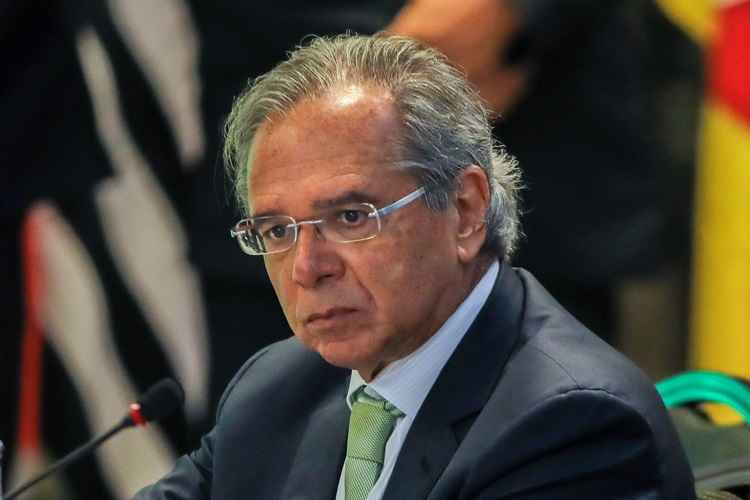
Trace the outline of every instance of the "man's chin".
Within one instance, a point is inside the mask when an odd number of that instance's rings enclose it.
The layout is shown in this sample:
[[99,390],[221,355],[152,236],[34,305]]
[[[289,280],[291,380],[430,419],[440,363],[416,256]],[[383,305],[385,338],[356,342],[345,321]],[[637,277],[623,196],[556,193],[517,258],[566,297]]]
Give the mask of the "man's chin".
[[363,352],[350,343],[344,342],[332,342],[319,346],[316,350],[327,363],[339,367],[358,371],[363,377],[367,373],[372,372],[377,365],[377,361],[372,360],[376,357],[369,353]]

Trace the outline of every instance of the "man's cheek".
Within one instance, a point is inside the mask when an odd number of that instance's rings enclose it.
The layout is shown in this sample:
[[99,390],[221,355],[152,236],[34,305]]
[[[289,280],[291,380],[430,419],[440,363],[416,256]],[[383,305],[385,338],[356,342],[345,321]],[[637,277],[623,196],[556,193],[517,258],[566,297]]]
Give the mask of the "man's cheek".
[[[381,269],[383,269],[382,280],[383,288],[389,288],[393,292],[395,286],[408,286],[410,277],[415,272],[414,263],[411,259],[399,258],[393,258],[381,264]],[[398,287],[395,289],[401,291]]]

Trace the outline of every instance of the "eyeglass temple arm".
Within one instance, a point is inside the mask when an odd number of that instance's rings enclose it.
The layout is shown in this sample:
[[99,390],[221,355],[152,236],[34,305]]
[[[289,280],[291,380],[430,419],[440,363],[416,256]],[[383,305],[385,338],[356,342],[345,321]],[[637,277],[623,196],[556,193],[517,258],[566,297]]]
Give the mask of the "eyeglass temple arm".
[[377,210],[378,215],[383,216],[395,211],[405,206],[414,201],[425,194],[425,187],[420,187],[420,188],[400,199],[396,201],[391,204]]

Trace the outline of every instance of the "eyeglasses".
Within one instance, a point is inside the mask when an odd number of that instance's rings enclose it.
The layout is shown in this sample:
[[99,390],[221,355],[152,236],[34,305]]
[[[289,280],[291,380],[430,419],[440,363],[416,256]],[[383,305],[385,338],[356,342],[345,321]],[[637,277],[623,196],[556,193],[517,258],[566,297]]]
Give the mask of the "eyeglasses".
[[230,230],[230,236],[236,239],[243,252],[253,256],[275,254],[287,251],[293,247],[297,240],[300,226],[313,224],[326,240],[342,243],[351,243],[375,238],[381,232],[381,219],[416,200],[426,193],[423,186],[398,200],[377,210],[371,203],[350,203],[335,207],[318,219],[297,222],[293,217],[284,215],[253,217],[241,220]]

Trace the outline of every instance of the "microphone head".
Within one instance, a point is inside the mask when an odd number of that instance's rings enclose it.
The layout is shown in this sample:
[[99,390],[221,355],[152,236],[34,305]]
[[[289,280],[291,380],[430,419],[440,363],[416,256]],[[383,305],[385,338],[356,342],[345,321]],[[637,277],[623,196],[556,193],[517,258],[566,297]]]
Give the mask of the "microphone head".
[[140,413],[145,421],[157,421],[167,416],[184,403],[184,392],[180,385],[174,380],[169,378],[164,378],[152,386],[146,391],[138,402],[140,406]]

